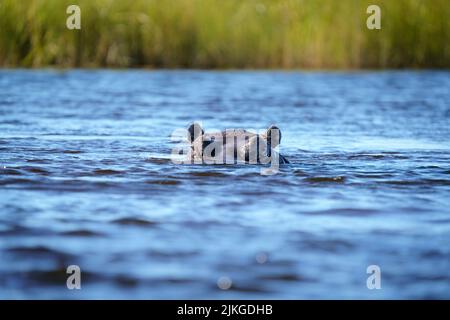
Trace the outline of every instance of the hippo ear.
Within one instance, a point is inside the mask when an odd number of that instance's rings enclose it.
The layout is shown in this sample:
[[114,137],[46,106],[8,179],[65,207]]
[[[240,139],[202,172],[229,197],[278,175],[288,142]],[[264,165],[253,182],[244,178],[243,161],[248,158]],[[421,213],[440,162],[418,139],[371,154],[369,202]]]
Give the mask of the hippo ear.
[[280,129],[276,126],[275,125],[271,125],[267,130],[266,133],[266,137],[269,144],[271,144],[271,147],[274,148],[280,144],[281,140],[281,133]]
[[204,134],[204,131],[200,124],[196,122],[194,122],[188,127],[190,141],[193,142],[195,139]]

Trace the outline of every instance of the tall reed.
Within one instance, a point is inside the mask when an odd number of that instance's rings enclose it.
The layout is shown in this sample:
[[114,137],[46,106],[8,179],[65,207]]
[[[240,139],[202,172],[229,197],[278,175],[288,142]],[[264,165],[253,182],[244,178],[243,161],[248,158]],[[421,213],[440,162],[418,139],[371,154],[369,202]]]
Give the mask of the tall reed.
[[[448,68],[450,64],[450,5],[448,0],[218,0],[23,0],[0,0],[0,67],[40,67],[47,66],[70,67],[237,68],[403,68]],[[81,30],[70,30],[66,28],[66,7],[72,3],[81,7]],[[381,30],[368,30],[366,26],[368,4],[378,4],[381,9]]]

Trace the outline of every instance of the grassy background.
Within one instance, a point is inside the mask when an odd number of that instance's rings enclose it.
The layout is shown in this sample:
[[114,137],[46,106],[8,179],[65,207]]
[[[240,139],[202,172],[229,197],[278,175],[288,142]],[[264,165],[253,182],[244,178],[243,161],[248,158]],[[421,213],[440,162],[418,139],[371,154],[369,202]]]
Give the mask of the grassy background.
[[[0,67],[38,67],[47,66],[70,67],[246,68],[450,68],[450,1],[443,0],[254,0],[41,0],[0,0]],[[382,30],[368,30],[366,26],[368,4],[378,4],[382,11]],[[74,3],[81,7],[81,30],[67,30],[66,25],[66,7]]]

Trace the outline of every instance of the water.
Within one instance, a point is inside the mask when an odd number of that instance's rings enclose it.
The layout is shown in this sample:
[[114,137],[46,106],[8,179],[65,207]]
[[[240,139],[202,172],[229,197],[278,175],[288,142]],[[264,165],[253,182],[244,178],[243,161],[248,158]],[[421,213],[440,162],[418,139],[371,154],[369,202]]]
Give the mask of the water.
[[[0,74],[0,298],[20,298],[283,298],[287,299],[320,298],[450,298],[450,78],[448,72],[377,72],[343,73],[147,71],[44,71],[2,70]],[[173,129],[186,128],[192,120],[202,120],[205,129],[243,128],[263,129],[275,122],[283,133],[281,152],[291,161],[277,175],[260,176],[260,166],[235,166],[175,165],[170,160],[170,152],[177,144],[169,140]],[[74,264],[81,267],[81,290],[68,290],[66,268]],[[381,270],[381,290],[369,290],[366,285],[368,265],[378,265]],[[230,290],[219,289],[217,282],[232,281]]]

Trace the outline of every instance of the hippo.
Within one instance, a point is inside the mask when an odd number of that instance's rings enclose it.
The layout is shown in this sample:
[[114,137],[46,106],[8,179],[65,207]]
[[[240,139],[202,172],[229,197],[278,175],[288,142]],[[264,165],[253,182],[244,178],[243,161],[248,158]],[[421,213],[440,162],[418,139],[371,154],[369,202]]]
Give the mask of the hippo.
[[238,163],[261,164],[270,163],[274,161],[278,164],[286,164],[290,162],[282,155],[278,153],[275,149],[281,142],[281,131],[277,126],[271,125],[265,132],[260,134],[242,129],[229,129],[218,132],[206,133],[203,129],[200,124],[195,122],[190,125],[188,129],[188,139],[191,147],[190,154],[191,160],[214,164],[221,163]]

